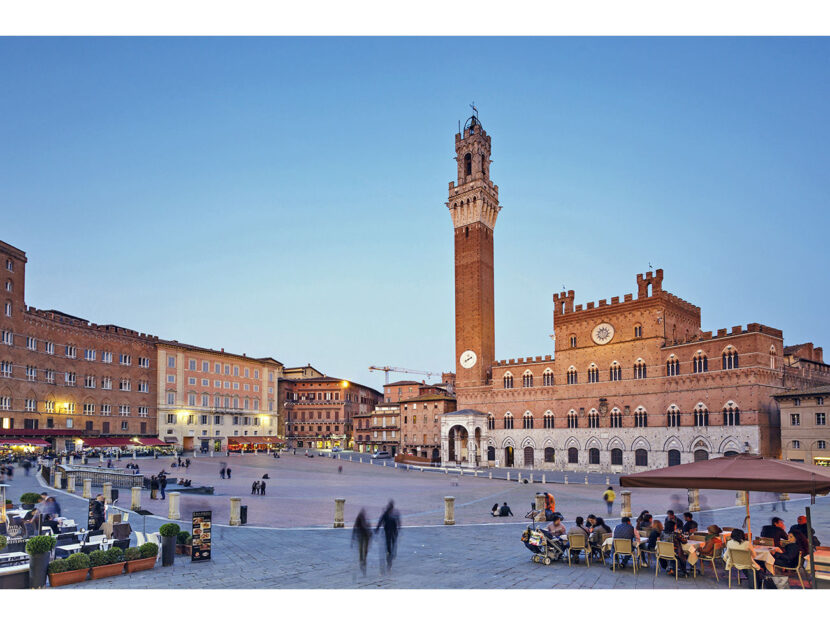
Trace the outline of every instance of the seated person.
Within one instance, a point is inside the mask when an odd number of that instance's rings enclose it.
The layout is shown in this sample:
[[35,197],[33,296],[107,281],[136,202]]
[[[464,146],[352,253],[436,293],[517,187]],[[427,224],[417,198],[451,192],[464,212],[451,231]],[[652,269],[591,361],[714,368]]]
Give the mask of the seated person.
[[270,477],[268,473],[267,473],[262,476],[262,479],[270,479]]
[[682,528],[682,532],[686,534],[691,534],[697,531],[698,527],[698,523],[693,519],[693,514],[688,511],[683,514],[684,522]]
[[53,535],[57,536],[60,532],[60,527],[58,522],[56,519],[54,514],[48,514],[44,519],[42,525],[44,526],[51,527]]
[[569,537],[572,534],[583,534],[586,538],[590,536],[591,531],[584,526],[584,520],[582,516],[577,516],[575,520],[575,525],[571,529],[566,532]]
[[647,565],[647,556],[642,550],[646,550],[653,553],[656,549],[656,544],[664,530],[663,524],[659,520],[653,519],[650,526],[647,530],[648,533],[646,541],[641,546],[641,559],[643,563]]
[[[807,520],[806,516],[802,515],[797,518],[797,523],[791,527],[789,531],[790,531],[791,535],[794,531],[798,531],[806,537],[808,537],[807,524]],[[813,534],[812,539],[814,548],[821,545],[815,534],[815,530],[813,530],[812,533]]]
[[491,514],[494,518],[495,517],[499,516],[499,507],[498,503],[495,503],[492,508],[491,510]]
[[[626,539],[631,541],[633,550],[639,547],[639,536],[631,521],[630,517],[625,516],[621,518],[621,523],[616,526],[613,533],[613,539]],[[628,555],[622,555],[620,563],[621,568],[625,568],[628,562],[632,557]],[[617,558],[617,554],[615,553],[611,555],[615,559]]]
[[795,568],[798,564],[800,555],[806,559],[809,551],[809,547],[807,539],[800,531],[794,530],[789,533],[789,542],[785,543],[781,549],[777,552],[773,551],[775,566],[790,568]]
[[773,539],[775,546],[781,548],[781,541],[788,541],[788,535],[783,520],[778,517],[772,517],[770,525],[763,526],[760,537],[764,538]]
[[651,527],[653,523],[653,518],[651,514],[646,511],[644,511],[641,516],[637,521],[635,528],[636,529],[643,534],[648,534]]
[[717,549],[723,545],[721,537],[722,531],[720,527],[714,524],[707,527],[707,533],[704,544],[698,546],[697,551],[700,556],[711,557],[715,551]]
[[[682,535],[682,529],[680,525],[675,525],[674,521],[666,521],[663,537],[664,541],[672,542],[674,549],[674,554],[679,564],[678,576],[685,576],[687,567],[687,557],[682,547],[687,541]],[[667,567],[667,574],[674,574],[675,572],[670,563],[661,559],[661,566]]]
[[737,528],[732,530],[730,538],[726,544],[726,549],[724,553],[724,561],[727,572],[731,570],[732,566],[732,553],[736,551],[747,551],[751,554],[753,567],[757,573],[763,575],[763,569],[756,560],[757,555],[751,543],[746,536],[743,530]]
[[567,530],[566,526],[562,522],[562,516],[557,513],[553,521],[549,523],[545,529],[554,537],[557,538],[563,537],[567,535]]
[[507,504],[505,501],[499,510],[499,516],[501,517],[514,516],[511,510]]

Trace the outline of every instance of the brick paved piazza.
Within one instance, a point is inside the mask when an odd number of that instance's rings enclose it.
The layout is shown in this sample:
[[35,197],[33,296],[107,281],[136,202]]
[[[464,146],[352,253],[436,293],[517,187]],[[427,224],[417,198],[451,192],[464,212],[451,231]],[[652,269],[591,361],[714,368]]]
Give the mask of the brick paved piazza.
[[[704,577],[675,580],[651,570],[612,572],[606,566],[558,563],[547,567],[530,562],[530,553],[518,539],[526,522],[522,517],[540,484],[519,484],[498,479],[463,477],[456,488],[452,477],[319,457],[290,456],[251,456],[224,458],[195,458],[187,474],[194,484],[206,481],[217,487],[215,496],[182,495],[182,525],[186,528],[190,511],[201,507],[214,510],[213,561],[193,564],[188,557],[177,557],[175,566],[69,586],[74,589],[129,588],[680,588],[727,588],[724,575],[717,584],[709,569]],[[365,577],[358,573],[356,549],[350,545],[351,529],[332,529],[335,497],[345,497],[347,527],[363,505],[374,522],[389,497],[394,498],[404,517],[397,558],[390,572],[380,573],[380,541],[373,540],[369,555],[369,570]],[[569,474],[570,485],[548,484],[569,524],[576,514],[603,514],[605,506],[601,499],[606,477],[593,475],[589,486],[584,485],[585,474]],[[701,492],[701,502],[710,509],[696,515],[702,526],[712,523],[740,526],[744,509],[734,507],[734,492]],[[635,514],[644,508],[661,515],[671,505],[676,511],[685,509],[686,491],[634,490],[631,498]],[[830,543],[830,498],[821,497],[812,510],[818,536]],[[228,527],[229,496],[240,495],[249,507],[249,527]],[[86,501],[61,492],[58,496],[66,515],[85,519]],[[16,499],[22,491],[47,489],[19,471],[10,485],[10,498]],[[147,517],[147,531],[155,531],[166,519],[166,502],[151,502],[144,492],[144,505],[161,516]],[[753,527],[758,528],[771,517],[771,495],[752,494],[768,502],[753,505]],[[456,526],[443,526],[443,497],[449,493],[457,498]],[[511,519],[494,519],[487,514],[494,502],[507,501],[517,516]],[[264,497],[250,495],[250,484],[267,471],[271,477]],[[137,459],[143,473],[170,467],[170,460]],[[794,499],[783,516],[788,526],[804,508],[806,500]],[[231,481],[219,479],[219,463],[225,461],[234,469]],[[547,473],[546,480],[562,480],[562,474]],[[141,519],[131,519],[134,529],[141,530]],[[126,492],[119,503],[128,506],[129,498]]]

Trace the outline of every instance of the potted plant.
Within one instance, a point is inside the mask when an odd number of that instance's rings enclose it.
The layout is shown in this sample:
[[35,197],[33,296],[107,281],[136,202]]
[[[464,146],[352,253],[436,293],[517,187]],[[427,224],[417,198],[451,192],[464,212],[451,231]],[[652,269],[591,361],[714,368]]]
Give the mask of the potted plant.
[[58,559],[51,562],[48,569],[50,586],[55,587],[81,582],[86,580],[90,566],[90,560],[88,555],[83,553],[78,553],[72,555],[65,559]]
[[6,499],[5,502],[5,506],[7,510],[11,509],[13,508],[13,504],[12,500],[8,499]]
[[186,531],[180,531],[177,536],[176,547],[176,553],[180,555],[192,555],[192,539],[190,534]]
[[55,547],[57,541],[54,536],[44,536],[33,536],[27,540],[25,548],[30,557],[30,567],[29,572],[30,588],[41,588],[46,585],[47,571],[51,552]]
[[179,525],[174,523],[165,523],[159,528],[159,532],[162,538],[162,566],[169,566],[173,565],[176,551],[176,540],[181,529]]
[[0,553],[6,552],[5,551],[7,544],[7,540],[6,536],[2,535],[0,535]]
[[34,508],[36,504],[40,502],[41,496],[39,493],[34,493],[31,492],[27,493],[23,493],[20,497],[21,506],[23,509],[30,510]]
[[125,552],[126,565],[127,573],[133,573],[139,571],[152,569],[155,565],[158,553],[158,546],[154,543],[149,542],[142,545],[138,548],[132,547],[127,549]]
[[90,579],[99,579],[111,576],[122,574],[124,567],[122,550],[116,547],[112,547],[107,551],[98,550],[89,554],[92,567],[90,573]]

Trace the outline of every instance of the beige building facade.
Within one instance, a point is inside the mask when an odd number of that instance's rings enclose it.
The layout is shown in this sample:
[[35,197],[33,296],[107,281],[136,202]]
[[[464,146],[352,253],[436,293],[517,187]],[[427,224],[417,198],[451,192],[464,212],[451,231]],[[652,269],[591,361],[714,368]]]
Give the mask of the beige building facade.
[[830,427],[827,420],[828,408],[830,404],[830,385],[781,393],[774,396],[780,406],[781,420],[782,459],[791,461],[830,467]]

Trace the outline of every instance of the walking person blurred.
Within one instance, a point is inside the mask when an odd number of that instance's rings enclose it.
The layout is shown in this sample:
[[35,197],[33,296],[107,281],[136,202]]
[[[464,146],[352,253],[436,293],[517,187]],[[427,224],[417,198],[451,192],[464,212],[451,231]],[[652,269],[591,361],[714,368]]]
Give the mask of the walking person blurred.
[[167,479],[165,474],[161,473],[159,477],[159,487],[162,501],[165,499],[165,492],[167,485]]
[[389,569],[396,554],[396,547],[400,524],[400,517],[397,511],[394,507],[394,502],[390,500],[375,529],[375,533],[379,532],[382,526],[384,530],[386,549],[386,569]]
[[227,479],[231,479],[231,469],[229,466],[226,471],[227,477]]
[[226,468],[223,462],[223,464],[220,469],[220,475],[221,479],[225,479],[226,475]]
[[603,494],[603,498],[607,505],[607,514],[610,515],[612,514],[613,504],[616,497],[613,487],[609,485],[606,490]]
[[358,542],[359,561],[360,569],[364,576],[366,575],[366,564],[369,545],[371,534],[371,528],[366,518],[365,509],[361,509],[354,522],[351,543]]
[[266,487],[266,483],[264,480],[259,483],[259,494],[261,495],[265,495]]
[[259,481],[254,481],[252,485],[251,494],[257,494],[259,489]]

